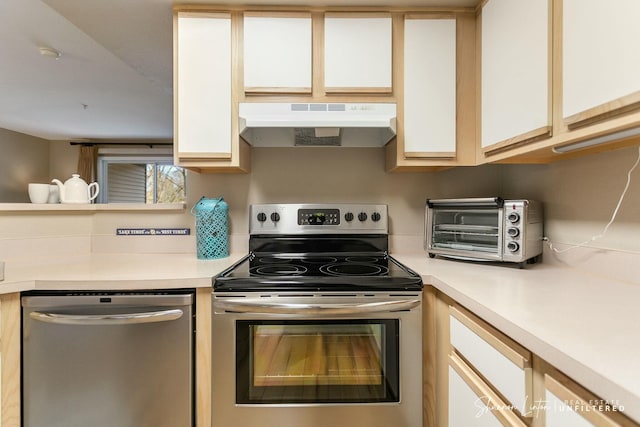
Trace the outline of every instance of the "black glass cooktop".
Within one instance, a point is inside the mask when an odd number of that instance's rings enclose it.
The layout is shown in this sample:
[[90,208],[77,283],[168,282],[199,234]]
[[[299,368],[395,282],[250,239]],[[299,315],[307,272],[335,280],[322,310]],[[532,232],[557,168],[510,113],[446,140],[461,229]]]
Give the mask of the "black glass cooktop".
[[350,253],[276,254],[259,252],[250,254],[235,265],[214,278],[214,289],[222,291],[285,291],[332,290],[336,291],[355,290],[420,290],[422,286],[421,277],[384,252]]

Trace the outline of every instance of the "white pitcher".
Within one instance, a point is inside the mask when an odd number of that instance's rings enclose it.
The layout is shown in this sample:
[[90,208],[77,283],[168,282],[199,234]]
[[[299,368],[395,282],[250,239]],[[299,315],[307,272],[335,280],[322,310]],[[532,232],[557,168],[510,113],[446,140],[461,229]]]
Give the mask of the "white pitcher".
[[64,184],[57,179],[53,179],[52,182],[57,185],[59,190],[61,203],[67,203],[84,204],[89,203],[97,197],[99,192],[99,186],[97,182],[95,182],[88,184],[81,178],[79,174],[73,174]]

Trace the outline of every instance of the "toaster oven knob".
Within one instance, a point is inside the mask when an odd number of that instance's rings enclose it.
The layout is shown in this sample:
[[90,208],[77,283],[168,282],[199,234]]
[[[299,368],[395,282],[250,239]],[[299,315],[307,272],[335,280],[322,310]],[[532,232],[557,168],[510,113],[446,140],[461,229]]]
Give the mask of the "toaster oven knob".
[[371,214],[371,219],[375,222],[379,221],[381,218],[381,217],[380,213],[376,212],[375,212]]
[[260,222],[265,222],[267,218],[266,214],[263,212],[259,212],[257,216],[257,220]]
[[275,212],[272,212],[270,216],[271,221],[276,222],[278,222],[280,219],[280,217],[279,213]]
[[513,241],[512,241],[507,244],[507,247],[510,252],[517,252],[519,249],[519,245],[517,242]]
[[515,224],[516,223],[520,220],[520,215],[516,212],[510,212],[507,217],[508,221]]
[[354,218],[354,214],[351,212],[347,212],[345,215],[345,219],[347,222],[351,222]]
[[507,229],[507,233],[510,237],[515,238],[520,235],[520,230],[516,227],[510,227]]
[[366,221],[368,217],[366,213],[364,212],[362,212],[358,214],[358,219],[362,222]]

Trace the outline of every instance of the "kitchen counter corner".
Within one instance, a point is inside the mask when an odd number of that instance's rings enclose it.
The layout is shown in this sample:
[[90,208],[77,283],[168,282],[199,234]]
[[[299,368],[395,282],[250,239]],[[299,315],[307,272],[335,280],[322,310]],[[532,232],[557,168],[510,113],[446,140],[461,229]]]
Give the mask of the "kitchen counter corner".
[[640,322],[640,311],[636,310],[640,297],[640,284],[611,279],[601,275],[589,274],[576,269],[552,264],[536,264],[520,269],[505,265],[467,262],[442,259],[431,259],[425,254],[413,255],[393,255],[422,276],[425,284],[431,285],[458,302],[602,398],[618,402],[625,407],[625,414],[640,423],[640,366],[637,362],[640,345],[637,340],[637,326]]

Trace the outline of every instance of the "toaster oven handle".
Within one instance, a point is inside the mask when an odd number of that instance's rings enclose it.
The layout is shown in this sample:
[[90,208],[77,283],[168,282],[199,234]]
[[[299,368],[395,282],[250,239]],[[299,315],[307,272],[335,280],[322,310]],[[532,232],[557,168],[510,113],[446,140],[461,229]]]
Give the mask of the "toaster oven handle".
[[429,208],[438,207],[464,207],[468,208],[473,207],[496,207],[500,208],[504,206],[504,200],[499,197],[492,197],[490,198],[469,198],[447,199],[427,199],[427,204]]
[[418,299],[414,299],[387,301],[370,302],[358,304],[345,304],[341,303],[329,304],[317,304],[270,302],[230,299],[227,300],[217,300],[215,303],[216,308],[224,310],[228,312],[258,314],[279,314],[286,315],[290,314],[301,315],[346,315],[380,313],[388,312],[409,310],[418,306],[422,302]]

